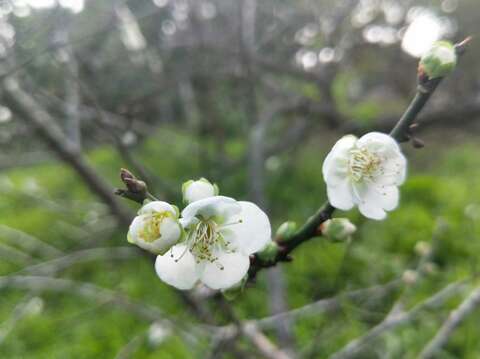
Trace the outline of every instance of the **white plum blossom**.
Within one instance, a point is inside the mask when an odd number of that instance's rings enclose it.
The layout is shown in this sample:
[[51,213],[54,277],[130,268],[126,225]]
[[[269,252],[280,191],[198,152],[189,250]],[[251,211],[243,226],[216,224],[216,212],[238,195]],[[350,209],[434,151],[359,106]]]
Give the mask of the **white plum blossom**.
[[139,210],[138,215],[134,219],[130,226],[127,238],[129,242],[138,245],[138,246],[155,254],[162,254],[166,252],[182,238],[183,230],[178,218],[179,216],[178,209],[166,202],[158,201],[153,201],[146,204]]
[[186,231],[186,235],[183,241],[172,247],[170,251],[157,257],[155,267],[157,273],[161,280],[181,290],[191,289],[196,283],[200,282],[213,289],[227,289],[240,282],[247,273],[250,265],[249,255],[262,250],[271,240],[271,227],[267,215],[257,206],[251,202],[237,201],[231,198],[222,196],[215,196],[193,202],[184,209],[180,220]]
[[198,180],[192,180],[185,182],[182,186],[183,200],[188,204],[205,198],[212,197],[218,195],[219,191],[217,185],[213,184],[206,179],[202,178]]
[[338,140],[326,158],[323,164],[323,174],[327,187],[327,195],[332,206],[342,210],[349,210],[356,205],[364,216],[373,219],[380,220],[386,218],[386,211],[391,211],[397,207],[399,200],[399,193],[398,186],[404,182],[406,175],[406,159],[402,153],[398,144],[391,136],[377,132],[370,132],[359,139],[352,135],[347,135]]

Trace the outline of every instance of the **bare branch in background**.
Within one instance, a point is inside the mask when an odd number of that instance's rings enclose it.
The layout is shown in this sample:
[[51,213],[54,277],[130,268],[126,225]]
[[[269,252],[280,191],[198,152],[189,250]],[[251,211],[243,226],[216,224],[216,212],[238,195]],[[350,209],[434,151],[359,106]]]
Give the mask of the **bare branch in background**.
[[289,359],[292,357],[284,352],[278,349],[265,335],[257,328],[255,324],[247,324],[242,327],[242,333],[248,338],[252,341],[252,342],[266,358],[273,359]]
[[70,46],[70,30],[72,18],[70,14],[65,13],[62,17],[59,18],[58,23],[52,34],[54,46],[58,44],[59,48],[55,54],[67,74],[64,79],[65,97],[65,135],[76,148],[79,153],[82,146],[81,119],[79,111],[80,101],[80,94],[78,86],[73,77],[78,76],[79,69],[77,60],[72,46]]
[[20,270],[19,273],[41,275],[52,275],[57,272],[61,271],[76,264],[100,260],[104,261],[115,260],[122,260],[134,258],[139,256],[139,251],[134,248],[126,247],[115,247],[113,248],[93,248],[76,251],[60,257],[26,267]]
[[[245,103],[247,118],[250,122],[248,160],[249,197],[262,208],[266,210],[268,206],[265,195],[265,145],[268,127],[273,120],[275,115],[270,109],[260,110],[257,98],[258,94],[255,84],[255,76],[259,73],[251,59],[256,56],[256,28],[257,0],[244,0],[239,2],[239,10],[240,18],[239,25],[240,51],[245,78],[244,83],[246,98]],[[281,268],[272,268],[267,273],[267,281],[270,311],[274,314],[287,311],[287,292]],[[288,320],[279,320],[276,324],[277,335],[284,350],[292,356],[294,341]],[[251,327],[248,332],[249,333],[256,327]]]
[[480,288],[475,288],[459,306],[449,314],[448,319],[443,324],[435,336],[422,351],[419,357],[423,359],[428,359],[435,358],[446,344],[454,332],[469,315],[480,306]]
[[159,308],[145,303],[141,303],[134,301],[122,294],[109,289],[102,288],[90,283],[85,283],[67,279],[54,278],[43,276],[4,276],[0,278],[0,289],[7,288],[11,288],[24,289],[38,291],[48,291],[73,293],[82,297],[95,301],[100,304],[112,304],[128,311],[148,321],[161,321],[168,324],[179,332],[186,340],[196,342],[195,327],[191,326],[183,325],[179,322],[174,322],[163,313]]
[[63,252],[52,245],[40,239],[22,231],[15,229],[5,225],[0,225],[0,237],[7,239],[7,242],[19,245],[30,253],[37,252],[41,255],[47,258],[52,258],[50,257],[61,255]]
[[358,338],[348,343],[344,348],[330,356],[330,359],[345,359],[355,357],[358,353],[379,336],[384,334],[389,331],[414,319],[423,311],[438,307],[449,298],[457,294],[466,287],[465,283],[457,282],[448,285],[430,297],[418,304],[408,311],[401,311],[392,316],[388,316],[385,320],[378,324],[365,334]]
[[68,165],[72,167],[96,195],[100,197],[109,207],[111,211],[123,225],[129,225],[131,218],[129,213],[126,209],[116,198],[108,185],[104,181],[76,150],[76,146],[66,139],[63,133],[52,118],[41,106],[37,101],[21,88],[17,80],[14,76],[9,76],[3,83],[6,101],[13,110],[18,112],[22,118],[30,123],[39,130],[45,140],[62,160]]

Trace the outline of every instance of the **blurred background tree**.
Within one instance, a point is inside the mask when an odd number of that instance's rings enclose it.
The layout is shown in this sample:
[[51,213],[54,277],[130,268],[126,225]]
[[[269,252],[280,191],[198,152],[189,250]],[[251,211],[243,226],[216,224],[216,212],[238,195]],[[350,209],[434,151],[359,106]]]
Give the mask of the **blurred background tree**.
[[[480,84],[476,61],[480,50],[473,44],[453,75],[441,86],[420,116],[418,133],[428,145],[420,151],[404,146],[410,160],[410,177],[403,188],[401,206],[383,222],[367,222],[354,212],[347,215],[360,229],[351,245],[315,240],[296,251],[293,263],[263,272],[243,294],[228,305],[204,288],[184,295],[158,281],[150,260],[126,243],[126,230],[135,208],[113,195],[120,167],[127,167],[147,182],[158,198],[180,202],[181,182],[204,176],[219,184],[222,194],[253,200],[268,212],[275,227],[287,219],[303,221],[326,199],[321,167],[325,155],[337,138],[345,133],[361,134],[374,130],[389,132],[415,92],[417,59],[440,37],[456,41],[477,33],[478,5],[475,0],[411,1],[373,0],[318,1],[194,0],[1,0],[0,5],[0,271],[0,356],[8,358],[81,358],[276,357],[327,358],[393,315],[398,308],[410,308],[435,295],[442,287],[465,279],[474,284],[479,256],[480,176],[479,144]],[[458,294],[432,310],[415,312],[406,325],[386,329],[353,357],[408,358],[417,356],[436,333],[451,310],[465,298],[458,283]],[[477,358],[480,354],[478,314],[469,316],[441,347],[440,358]],[[264,318],[237,335],[230,325],[232,312],[238,320],[257,319],[285,312],[290,314]]]

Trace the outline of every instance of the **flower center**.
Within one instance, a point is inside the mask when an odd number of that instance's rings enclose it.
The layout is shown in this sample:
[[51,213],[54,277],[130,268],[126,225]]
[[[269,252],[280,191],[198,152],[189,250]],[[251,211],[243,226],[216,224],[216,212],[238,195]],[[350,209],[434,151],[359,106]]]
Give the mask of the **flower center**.
[[161,237],[160,230],[160,226],[163,220],[168,217],[170,217],[173,215],[169,211],[160,212],[151,214],[146,220],[143,229],[139,234],[139,237],[146,242],[152,243],[160,237]]
[[357,182],[365,178],[370,178],[376,173],[380,166],[381,160],[379,156],[374,153],[372,153],[365,148],[360,149],[354,149],[350,151],[349,168],[349,173],[352,179]]
[[[188,231],[186,242],[186,249],[194,256],[197,263],[204,261],[217,264],[222,271],[225,267],[219,262],[216,254],[220,251],[231,253],[235,252],[235,249],[231,248],[230,242],[223,237],[222,230],[227,227],[243,222],[240,220],[237,222],[219,225],[213,219],[201,219],[195,226]],[[184,251],[175,261],[177,262],[182,258],[185,253]]]

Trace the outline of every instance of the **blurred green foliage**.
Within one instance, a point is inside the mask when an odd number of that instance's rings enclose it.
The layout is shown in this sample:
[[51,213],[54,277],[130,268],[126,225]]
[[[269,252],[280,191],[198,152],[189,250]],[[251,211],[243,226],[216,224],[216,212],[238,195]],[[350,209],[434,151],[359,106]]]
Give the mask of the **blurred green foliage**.
[[[401,206],[383,222],[367,221],[354,211],[345,214],[360,228],[352,244],[329,243],[322,239],[310,241],[297,250],[292,263],[283,265],[287,278],[290,308],[296,308],[339,291],[361,288],[399,278],[406,268],[414,268],[418,258],[414,248],[419,241],[432,242],[435,249],[432,261],[436,270],[421,282],[408,298],[409,305],[427,297],[449,282],[467,277],[477,272],[480,249],[478,220],[480,216],[480,161],[477,144],[463,144],[431,161],[431,153],[413,152],[408,181],[402,188]],[[120,308],[104,303],[96,303],[67,292],[32,292],[32,296],[40,296],[44,302],[43,310],[19,320],[0,346],[0,358],[110,358],[135,337],[140,343],[134,358],[203,358],[208,348],[202,340],[197,347],[191,348],[177,336],[171,336],[158,346],[150,345],[147,339],[149,323]],[[105,210],[96,201],[70,170],[59,164],[53,163],[21,169],[15,169],[1,175],[0,216],[3,224],[26,232],[61,249],[70,251],[93,245],[97,247],[126,246],[125,228],[117,228],[95,238],[76,236],[88,223],[93,230],[106,221]],[[288,219],[302,223],[325,199],[325,191],[321,173],[322,156],[332,143],[317,138],[300,149],[294,159],[287,153],[276,159],[269,159],[276,166],[269,166],[268,196],[274,227]],[[180,322],[195,320],[176,291],[159,281],[149,260],[141,256],[124,260],[108,260],[77,264],[62,271],[61,276],[117,290],[138,301],[157,305]],[[387,313],[397,293],[393,293],[388,300],[364,307],[345,302],[341,312],[325,315],[314,315],[299,320],[294,326],[298,347],[302,349],[302,355],[320,358],[334,351],[378,321]],[[187,135],[165,128],[149,140],[137,153],[165,181],[178,184],[177,197],[169,200],[180,200],[180,184],[185,180],[202,174],[195,154],[199,145]],[[457,298],[442,309],[424,314],[414,322],[382,337],[383,349],[392,358],[413,358],[432,336],[450,308],[459,303]],[[468,319],[454,335],[443,358],[479,358],[480,352],[478,314]],[[241,318],[258,318],[268,315],[264,272],[255,284],[234,301],[235,310]],[[103,175],[115,183],[118,169],[123,164],[108,148],[99,148],[88,156]],[[245,171],[230,171],[225,177],[212,178],[220,185],[221,193],[239,198],[245,198]],[[3,289],[0,301],[0,329],[4,327],[17,302],[25,299],[26,291]],[[12,274],[40,260],[39,253],[31,253],[23,263],[1,257],[0,270],[1,275]],[[223,313],[210,302],[215,320],[224,324]],[[241,152],[240,143],[230,142],[225,145],[232,154]],[[415,165],[428,158],[428,171]],[[373,352],[364,358],[377,357]]]

